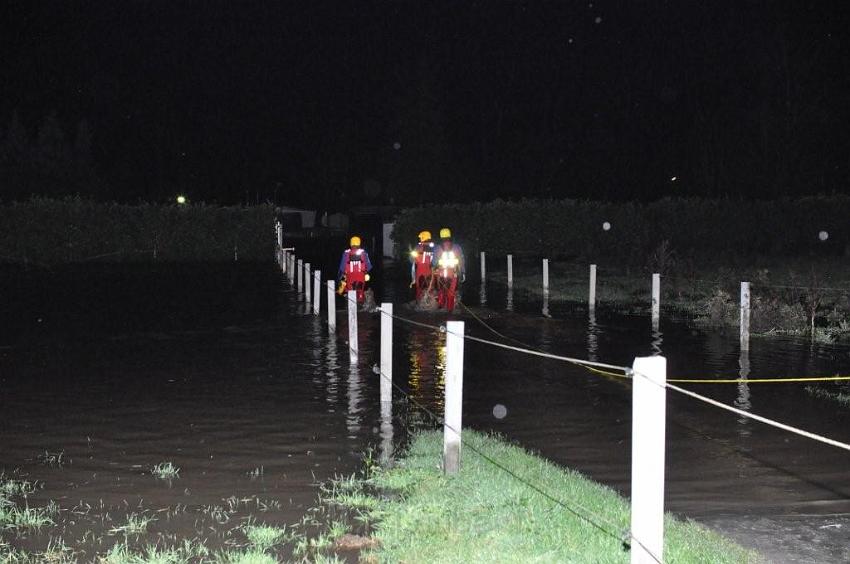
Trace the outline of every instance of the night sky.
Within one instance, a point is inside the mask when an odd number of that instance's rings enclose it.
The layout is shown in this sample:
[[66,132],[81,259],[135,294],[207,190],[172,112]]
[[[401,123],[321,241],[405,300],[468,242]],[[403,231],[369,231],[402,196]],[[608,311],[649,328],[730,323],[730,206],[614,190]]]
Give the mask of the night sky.
[[849,11],[845,1],[681,2],[347,2],[4,2],[0,10],[0,198],[5,201],[37,194],[77,193],[99,199],[169,201],[179,192],[193,200],[226,204],[265,201],[340,210],[358,204],[396,204],[543,197],[647,201],[666,196],[724,196],[766,198],[848,191],[850,135]]

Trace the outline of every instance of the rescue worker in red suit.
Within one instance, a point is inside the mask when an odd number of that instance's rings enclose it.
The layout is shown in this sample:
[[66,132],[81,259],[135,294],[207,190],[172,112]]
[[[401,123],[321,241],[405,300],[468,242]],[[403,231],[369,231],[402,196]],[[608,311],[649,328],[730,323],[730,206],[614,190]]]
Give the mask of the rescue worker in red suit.
[[338,278],[341,280],[339,292],[341,294],[348,290],[356,290],[358,303],[362,303],[365,298],[365,290],[366,283],[370,278],[369,272],[371,271],[372,265],[367,252],[361,248],[361,240],[359,236],[353,236],[350,240],[350,248],[345,250],[342,255],[339,267]]
[[440,232],[441,244],[437,251],[437,259],[434,265],[434,270],[438,287],[438,306],[452,312],[455,306],[459,282],[463,282],[465,278],[463,252],[460,245],[453,243],[450,228],[442,228]]
[[415,288],[415,298],[418,302],[428,290],[431,282],[433,265],[435,261],[435,253],[436,249],[429,231],[421,231],[418,236],[419,242],[416,247],[411,253],[411,286]]

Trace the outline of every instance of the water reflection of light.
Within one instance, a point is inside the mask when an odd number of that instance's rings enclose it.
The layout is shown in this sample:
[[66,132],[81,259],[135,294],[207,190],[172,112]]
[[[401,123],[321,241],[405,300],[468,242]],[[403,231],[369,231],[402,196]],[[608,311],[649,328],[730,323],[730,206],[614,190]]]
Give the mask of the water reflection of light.
[[328,411],[331,413],[335,412],[335,406],[337,401],[338,387],[338,371],[340,367],[338,360],[337,343],[336,335],[334,333],[327,341],[326,361],[327,391],[327,396],[326,400],[328,404]]
[[[735,407],[745,411],[751,411],[750,391],[748,383],[744,382],[740,382],[737,387],[738,391],[737,397],[734,403]],[[740,351],[739,364],[739,376],[742,380],[748,378],[750,371],[749,349],[743,349]],[[749,418],[742,416],[737,419],[739,425],[738,434],[742,437],[747,437],[752,433],[748,426],[749,422]]]
[[589,312],[587,335],[587,349],[588,359],[592,361],[597,361],[598,343],[598,326],[596,320],[595,310],[591,309]]
[[346,420],[349,438],[353,439],[357,438],[357,433],[361,427],[361,381],[359,367],[355,362],[350,366],[348,382],[348,410]]
[[482,306],[486,305],[487,301],[487,295],[486,282],[482,280],[479,291],[480,299],[480,303]]
[[506,311],[514,311],[513,285],[509,285],[507,290],[506,303]]
[[551,317],[549,309],[549,294],[548,289],[544,289],[543,298],[542,314],[546,317]]
[[409,350],[410,370],[408,378],[408,386],[410,397],[433,408],[442,408],[444,398],[444,374],[446,354],[445,339],[443,335],[428,331],[413,330],[408,336],[409,340],[408,344]]
[[313,374],[313,381],[316,385],[320,385],[322,381],[321,373],[322,357],[324,353],[324,349],[322,345],[323,325],[319,316],[314,316],[310,328],[310,339],[312,345],[310,349],[311,355],[313,359],[313,363],[317,368]]
[[658,329],[656,324],[651,334],[652,336],[651,346],[652,350],[652,356],[662,355],[663,333]]

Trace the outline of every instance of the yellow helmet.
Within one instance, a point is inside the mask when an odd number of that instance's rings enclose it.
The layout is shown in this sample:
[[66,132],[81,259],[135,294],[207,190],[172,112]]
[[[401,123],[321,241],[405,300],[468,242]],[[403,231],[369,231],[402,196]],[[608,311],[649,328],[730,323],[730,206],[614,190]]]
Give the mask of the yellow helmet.
[[426,230],[422,231],[418,234],[418,238],[420,242],[423,242],[431,239],[432,237],[430,232]]
[[360,246],[361,244],[361,240],[359,236],[352,236],[350,240],[350,246],[354,247],[355,246]]
[[448,228],[442,228],[439,233],[441,239],[447,239],[452,237],[451,230]]

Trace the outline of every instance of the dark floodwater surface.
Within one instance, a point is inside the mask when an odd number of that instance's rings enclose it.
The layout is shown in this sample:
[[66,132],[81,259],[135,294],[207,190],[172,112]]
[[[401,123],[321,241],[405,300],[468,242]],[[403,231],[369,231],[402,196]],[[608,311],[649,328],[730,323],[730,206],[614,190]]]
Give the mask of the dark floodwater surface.
[[[336,335],[329,335],[324,318],[315,318],[272,264],[95,266],[61,273],[6,277],[0,341],[0,469],[42,481],[45,487],[29,498],[32,505],[55,499],[72,519],[64,519],[66,542],[98,528],[109,537],[103,514],[149,513],[158,517],[150,528],[166,537],[214,537],[246,515],[260,515],[265,522],[295,523],[316,503],[316,482],[358,470],[367,447],[385,454],[412,424],[432,424],[411,402],[395,401],[392,431],[380,422],[379,382],[371,367],[378,362],[379,315],[360,314],[361,353],[355,365],[349,361],[344,312]],[[850,560],[850,454],[669,393],[666,498],[667,510],[702,521],[779,562],[842,562]],[[631,386],[566,364],[466,341],[464,383],[464,425],[498,432],[554,461],[576,469],[629,495]],[[599,311],[594,319],[569,305],[552,304],[549,318],[539,315],[540,306],[520,296],[506,296],[503,288],[488,287],[486,308],[469,288],[465,300],[494,330],[547,351],[623,365],[660,350],[668,359],[668,377],[735,378],[748,367],[750,377],[850,374],[850,349],[790,339],[754,339],[748,356],[739,354],[736,335],[710,334],[665,321],[654,334],[648,318]],[[849,408],[804,393],[803,384],[692,385],[716,400],[846,442],[850,441]],[[395,322],[394,380],[421,405],[441,409],[444,335],[423,328]],[[396,314],[438,325],[445,317],[411,312],[401,304],[408,299],[404,282],[384,284],[384,300],[395,302]],[[150,475],[151,466],[168,460],[180,468],[180,477],[169,484]],[[466,333],[499,341],[484,325],[466,313]],[[93,552],[108,544],[93,537],[86,541]]]

